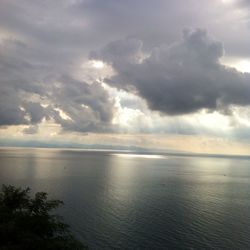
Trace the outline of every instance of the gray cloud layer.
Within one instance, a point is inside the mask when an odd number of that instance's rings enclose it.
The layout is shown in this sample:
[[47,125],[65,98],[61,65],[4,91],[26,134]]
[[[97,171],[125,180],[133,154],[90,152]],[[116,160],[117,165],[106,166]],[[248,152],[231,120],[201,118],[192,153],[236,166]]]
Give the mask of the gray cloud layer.
[[[98,82],[88,82],[76,76],[75,72],[81,72],[81,64],[86,61],[89,51],[93,50],[121,37],[129,37],[128,39],[112,42],[102,50],[94,55],[112,65],[117,72],[116,76],[108,80],[110,85],[130,91],[144,98],[151,109],[174,115],[194,112],[202,108],[213,110],[218,109],[225,112],[230,105],[249,105],[249,75],[240,73],[232,69],[226,68],[218,63],[223,49],[221,44],[212,40],[202,31],[186,34],[181,42],[174,43],[179,37],[179,32],[185,26],[195,26],[208,27],[219,39],[223,40],[225,48],[234,56],[244,55],[250,56],[249,44],[250,38],[247,25],[249,15],[238,17],[231,7],[227,7],[218,1],[174,0],[154,0],[123,1],[119,0],[43,0],[0,0],[0,126],[25,124],[30,126],[24,133],[36,133],[37,124],[44,119],[53,119],[65,130],[86,132],[91,131],[104,132],[113,130],[111,123],[114,112],[114,106],[105,89]],[[234,6],[236,10],[250,8],[239,3]],[[71,119],[63,118],[62,111]],[[163,42],[169,45],[158,46]],[[149,57],[145,58],[145,52]]]

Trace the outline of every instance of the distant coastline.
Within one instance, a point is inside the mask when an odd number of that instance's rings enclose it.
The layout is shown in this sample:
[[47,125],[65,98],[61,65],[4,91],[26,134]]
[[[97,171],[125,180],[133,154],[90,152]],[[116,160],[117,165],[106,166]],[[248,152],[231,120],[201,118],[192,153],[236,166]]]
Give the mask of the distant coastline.
[[118,152],[122,154],[158,155],[168,156],[185,157],[220,158],[225,158],[234,159],[232,158],[241,159],[250,159],[250,155],[228,154],[220,154],[202,153],[198,153],[178,151],[165,149],[155,149],[145,148],[133,146],[111,145],[94,144],[64,143],[54,143],[35,141],[27,141],[23,142],[19,141],[15,141],[4,142],[0,141],[0,149],[44,149],[65,150],[65,151],[69,150],[101,152]]

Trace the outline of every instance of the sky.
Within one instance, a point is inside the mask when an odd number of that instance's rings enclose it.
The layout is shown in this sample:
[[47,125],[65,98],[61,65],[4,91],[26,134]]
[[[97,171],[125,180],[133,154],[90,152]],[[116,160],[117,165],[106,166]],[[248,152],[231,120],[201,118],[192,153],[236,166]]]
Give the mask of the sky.
[[0,0],[0,144],[35,141],[61,144],[70,143],[141,147],[149,149],[172,150],[199,153],[238,154],[250,154],[250,0],[244,0],[104,0]]

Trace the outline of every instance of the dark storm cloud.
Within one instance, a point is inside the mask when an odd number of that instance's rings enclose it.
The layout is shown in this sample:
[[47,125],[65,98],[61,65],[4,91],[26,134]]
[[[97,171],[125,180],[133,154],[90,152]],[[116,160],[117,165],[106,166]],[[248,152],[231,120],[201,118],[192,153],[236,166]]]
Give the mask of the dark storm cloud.
[[30,124],[35,124],[41,122],[43,118],[49,118],[49,116],[47,114],[47,109],[43,107],[38,103],[30,101],[31,102],[22,102],[22,107],[25,112],[25,115],[28,117],[26,118]]
[[56,122],[62,125],[65,130],[68,130],[82,132],[94,131],[99,132],[104,132],[111,131],[111,127],[110,123],[112,118],[113,112],[113,103],[109,101],[109,97],[107,93],[100,84],[95,82],[90,85],[73,79],[67,76],[62,76],[60,80],[60,84],[54,87],[53,91],[54,95],[52,97],[55,104],[55,108],[61,110],[66,113],[69,118],[67,119],[63,118],[58,111],[53,110],[53,116]]
[[[38,113],[33,111],[40,106],[39,113],[42,109],[39,104],[35,104],[34,108],[22,98],[22,93],[26,92],[30,94],[41,94],[45,93],[42,85],[38,84],[39,77],[39,73],[23,54],[24,51],[27,50],[25,44],[15,41],[11,40],[7,40],[2,42],[0,46],[0,101],[1,105],[0,112],[0,125],[10,125],[27,124],[30,122],[37,122],[41,120]],[[24,108],[24,103],[29,112],[26,112]],[[37,81],[34,81],[36,77]]]
[[[11,40],[4,40],[0,46],[0,104],[0,126],[11,125],[26,125],[31,124],[35,125],[39,123],[44,119],[53,119],[66,130],[79,131],[108,131],[113,113],[113,106],[106,92],[99,83],[95,83],[89,84],[83,81],[78,81],[73,79],[70,74],[67,62],[63,66],[60,61],[54,66],[54,54],[51,55],[52,62],[48,61],[40,61],[41,57],[37,56],[38,51],[35,51],[26,44]],[[25,133],[36,133],[35,126],[31,126],[23,131]],[[61,109],[71,120],[63,119],[57,109]],[[40,105],[44,103],[47,105]]]
[[102,60],[112,66],[118,74],[107,80],[107,83],[115,87],[131,91],[139,95],[146,100],[150,109],[171,115],[177,115],[191,113],[204,109],[211,111],[218,110],[225,113],[233,105],[245,106],[250,104],[250,74],[244,74],[239,72],[232,68],[228,68],[220,64],[219,60],[223,54],[223,47],[221,43],[213,40],[207,35],[206,31],[198,29],[194,31],[184,30],[182,40],[169,46],[162,46],[153,49],[148,57],[142,59],[142,42],[132,39],[120,40],[109,44],[98,52],[91,53],[91,57]]

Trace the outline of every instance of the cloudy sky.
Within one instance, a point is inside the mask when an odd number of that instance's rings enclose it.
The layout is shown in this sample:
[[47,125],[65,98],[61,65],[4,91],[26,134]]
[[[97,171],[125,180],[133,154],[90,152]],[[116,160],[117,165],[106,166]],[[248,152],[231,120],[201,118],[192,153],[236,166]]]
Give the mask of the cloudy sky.
[[0,141],[43,141],[48,142],[135,146],[148,148],[208,153],[250,154],[250,0],[73,0],[0,0]]

